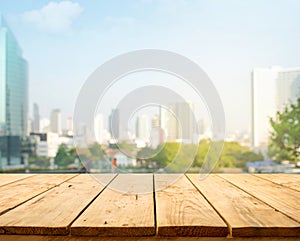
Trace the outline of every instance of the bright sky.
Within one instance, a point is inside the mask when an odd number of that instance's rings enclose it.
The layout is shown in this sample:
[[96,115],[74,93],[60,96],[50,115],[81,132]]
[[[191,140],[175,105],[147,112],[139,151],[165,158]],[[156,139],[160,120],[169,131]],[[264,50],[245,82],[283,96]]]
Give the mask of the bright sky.
[[223,101],[226,114],[227,129],[231,131],[249,129],[250,123],[250,88],[251,70],[255,67],[266,67],[277,65],[288,67],[299,66],[300,14],[299,16],[300,1],[296,0],[197,0],[193,1],[175,0],[98,1],[94,0],[70,1],[0,0],[0,8],[16,36],[24,52],[24,57],[28,60],[30,68],[30,107],[34,101],[39,104],[41,115],[48,118],[52,108],[60,108],[65,116],[72,116],[76,98],[85,80],[98,66],[116,55],[136,49],[152,48],[165,49],[179,53],[195,61],[203,68],[213,81]]

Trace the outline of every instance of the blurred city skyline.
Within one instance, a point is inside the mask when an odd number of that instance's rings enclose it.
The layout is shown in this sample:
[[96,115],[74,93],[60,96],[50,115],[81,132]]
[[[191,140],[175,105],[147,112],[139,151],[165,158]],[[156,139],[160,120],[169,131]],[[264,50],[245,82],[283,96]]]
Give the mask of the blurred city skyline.
[[1,3],[1,10],[19,42],[23,51],[23,55],[29,64],[29,97],[30,114],[34,102],[38,103],[41,117],[49,117],[51,110],[57,108],[62,109],[63,119],[73,115],[74,105],[81,86],[89,75],[100,65],[112,57],[131,50],[145,48],[158,48],[170,50],[182,54],[198,63],[211,78],[221,96],[225,109],[228,132],[237,130],[241,131],[250,129],[251,113],[251,71],[257,67],[267,67],[275,65],[280,65],[284,67],[295,67],[299,65],[298,58],[300,49],[295,48],[300,32],[298,25],[300,18],[297,11],[300,5],[299,1],[176,1],[149,1],[132,2],[126,1],[114,1],[100,4],[92,1],[28,1],[24,2],[8,1]]

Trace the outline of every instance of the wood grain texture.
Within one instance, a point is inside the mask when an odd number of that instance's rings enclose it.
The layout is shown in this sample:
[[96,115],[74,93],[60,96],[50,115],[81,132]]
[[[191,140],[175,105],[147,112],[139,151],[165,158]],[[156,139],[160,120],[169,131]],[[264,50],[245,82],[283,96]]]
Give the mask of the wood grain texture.
[[213,174],[202,180],[200,180],[198,174],[187,174],[188,177],[206,198],[215,208],[218,212],[226,221],[230,227],[232,236],[249,236],[247,237],[256,236],[300,236],[300,224],[291,219],[250,195],[218,176]]
[[[7,234],[20,234],[65,235],[69,233],[69,226],[72,222],[97,195],[103,190],[104,186],[98,183],[94,178],[89,175],[80,175],[67,181],[56,187],[34,198],[22,205],[1,216],[0,217],[0,226]],[[114,175],[109,175],[108,181],[112,179]]]
[[[119,174],[113,182],[104,191],[85,211],[71,226],[71,235],[84,236],[144,236],[155,235],[154,218],[153,184],[153,174]],[[140,188],[141,183],[145,186],[145,190],[150,190],[149,187],[152,187],[152,193],[148,194],[134,194],[135,190],[143,191]]]
[[[156,193],[156,203],[157,231],[158,235],[165,236],[220,236],[227,236],[229,233],[227,226],[215,211],[205,199],[186,177],[182,176],[177,182],[166,188],[157,192]],[[161,187],[163,183],[169,183],[168,179],[170,178],[174,179],[174,176],[167,174],[155,174],[155,187],[157,186]]]
[[271,206],[277,211],[281,212],[292,218],[298,222],[300,222],[300,192],[291,189],[271,182],[249,174],[238,175],[230,174],[220,174],[218,175],[227,180],[245,191]]
[[256,176],[270,181],[295,190],[300,191],[300,175],[298,174],[253,174]]
[[[224,174],[212,175],[200,182],[192,175],[187,175],[190,179],[176,175],[155,174],[155,187],[163,189],[156,193],[156,201],[153,200],[153,180],[152,175],[120,175],[110,183],[110,189],[106,189],[101,193],[105,185],[113,179],[113,175],[67,175],[63,174],[51,175],[38,174],[27,178],[14,179],[0,188],[0,209],[5,210],[0,217],[0,240],[11,241],[15,240],[22,241],[30,240],[37,241],[48,241],[52,240],[73,241],[102,240],[100,241],[127,240],[149,241],[153,240],[214,241],[225,240],[229,230],[217,212],[223,217],[232,229],[233,239],[239,241],[264,240],[268,241],[281,240],[299,240],[300,220],[300,192],[293,187],[286,185],[296,185],[298,176],[294,175],[264,175],[260,176],[247,174]],[[256,237],[255,236],[269,236],[298,235],[298,237],[283,238],[279,237]],[[147,195],[135,194],[147,191]],[[154,236],[156,226],[158,235]],[[71,229],[74,236],[69,236]],[[251,236],[245,238],[239,236]],[[155,216],[157,223],[155,227]],[[75,226],[77,220],[79,225]]]
[[86,237],[64,236],[45,236],[23,235],[0,235],[0,240],[7,241],[226,241],[230,240],[235,241],[299,241],[299,237],[291,237],[287,238],[279,237],[260,237],[254,238],[256,237],[248,238],[250,237],[245,238],[239,237],[229,239],[225,237],[155,237],[157,236],[151,237]]
[[32,174],[0,174],[0,186],[3,186],[8,184],[11,183],[21,180],[25,178],[31,177],[34,175]]
[[73,174],[37,174],[37,175],[15,182],[8,184],[4,186],[0,187],[0,215],[31,199],[32,198],[50,189],[75,176],[77,176]]

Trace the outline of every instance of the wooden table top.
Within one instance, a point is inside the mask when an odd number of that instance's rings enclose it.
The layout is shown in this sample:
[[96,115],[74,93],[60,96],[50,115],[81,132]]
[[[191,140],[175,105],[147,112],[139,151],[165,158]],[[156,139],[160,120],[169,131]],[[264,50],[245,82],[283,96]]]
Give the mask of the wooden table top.
[[[299,240],[300,234],[300,175],[294,174],[212,174],[201,181],[198,174],[189,174],[178,176],[177,181],[166,188],[160,188],[170,180],[174,180],[174,174],[97,174],[97,181],[94,175],[82,174],[0,174],[0,240],[32,240],[37,241],[60,240],[101,240],[105,241],[114,240],[211,240],[224,240],[231,237],[237,240],[273,240]],[[145,188],[149,192],[137,194],[131,190],[136,184]]]

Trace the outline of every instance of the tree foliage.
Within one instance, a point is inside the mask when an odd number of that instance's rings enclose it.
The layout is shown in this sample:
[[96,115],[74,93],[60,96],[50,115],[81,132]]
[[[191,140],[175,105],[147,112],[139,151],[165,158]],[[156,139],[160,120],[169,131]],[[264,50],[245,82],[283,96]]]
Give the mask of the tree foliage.
[[61,144],[58,149],[57,153],[55,157],[55,162],[58,166],[62,167],[66,167],[70,164],[74,163],[74,161],[77,156],[75,148],[67,148],[69,147],[65,144]]
[[97,143],[94,143],[89,146],[88,145],[89,155],[90,159],[94,160],[98,160],[102,158],[104,154],[104,150],[103,152],[101,145]]
[[275,118],[271,118],[270,121],[272,129],[270,140],[270,144],[268,149],[268,153],[273,159],[278,161],[282,160],[299,161],[300,153],[300,99],[298,99],[296,104],[292,104],[288,105],[281,111],[277,112]]
[[[161,147],[157,147],[161,150],[159,151],[147,147],[141,150],[138,154],[139,157],[148,156],[152,153],[158,152],[156,154],[146,160],[147,161],[156,162],[159,169],[168,166],[171,162],[175,161],[178,169],[173,171],[181,171],[181,168],[189,165],[192,160],[192,167],[201,167],[205,160],[207,154],[210,147],[211,141],[209,140],[201,140],[198,146],[194,144],[167,143],[166,143]],[[261,154],[257,154],[252,151],[247,147],[242,147],[239,143],[235,142],[225,142],[223,150],[220,159],[217,163],[216,168],[236,168],[234,167],[244,168],[246,163],[261,160],[264,158]]]
[[41,168],[48,168],[50,165],[50,159],[49,157],[37,156],[31,156],[29,159],[29,163],[37,166]]
[[[216,164],[216,165],[215,169],[224,168],[244,168],[247,161],[248,162],[252,162],[260,160],[264,159],[263,158],[262,154],[257,154],[254,152],[250,150],[250,148],[242,146],[237,142],[224,142],[224,144],[222,152],[219,160]],[[203,163],[205,161],[206,155],[207,154],[210,147],[210,140],[201,140],[199,144],[198,151],[194,161],[194,167],[200,167]]]
[[247,162],[251,162],[263,160],[263,158],[262,154],[258,154],[252,151],[247,147],[242,146],[237,142],[225,142],[224,144],[223,151],[220,158],[219,162],[217,163],[217,167],[220,168],[244,168]]

